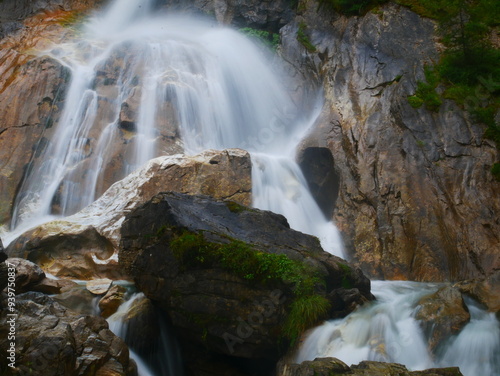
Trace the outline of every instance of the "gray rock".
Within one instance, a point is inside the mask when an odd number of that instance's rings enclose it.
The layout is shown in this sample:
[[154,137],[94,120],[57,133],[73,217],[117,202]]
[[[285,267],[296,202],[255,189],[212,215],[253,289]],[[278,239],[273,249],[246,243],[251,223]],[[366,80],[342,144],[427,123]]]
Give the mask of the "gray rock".
[[45,274],[41,268],[37,265],[30,261],[20,258],[10,258],[6,260],[7,266],[15,268],[15,285],[16,293],[24,292],[29,291],[31,287],[35,285],[41,281],[45,278]]
[[[136,364],[129,359],[128,349],[124,342],[110,331],[105,320],[94,316],[82,316],[67,310],[47,296],[41,293],[27,292],[18,296],[16,303],[16,354],[15,369],[9,369],[9,375],[22,375],[31,374],[52,376],[75,375],[88,376],[111,374],[117,374],[131,376],[137,376]],[[7,314],[4,310],[0,315],[0,347],[5,353],[9,346],[7,333],[9,327]],[[0,373],[7,374],[7,360],[5,356],[0,361]]]

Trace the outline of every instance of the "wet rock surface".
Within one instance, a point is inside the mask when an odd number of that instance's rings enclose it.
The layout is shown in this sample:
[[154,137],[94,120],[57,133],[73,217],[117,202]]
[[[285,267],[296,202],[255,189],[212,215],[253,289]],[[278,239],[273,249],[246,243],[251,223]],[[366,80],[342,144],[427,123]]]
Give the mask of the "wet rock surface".
[[470,315],[467,307],[459,290],[451,286],[447,286],[440,289],[435,293],[424,297],[419,301],[415,316],[429,339],[429,346],[432,351],[436,350],[440,344],[451,336],[458,333],[470,320]]
[[[289,313],[296,301],[295,290],[296,282],[283,280],[270,264],[261,265],[256,261],[255,270],[245,272],[244,262],[259,257],[269,260],[264,254],[286,256],[280,259],[284,267],[295,260],[325,281],[323,286],[317,285],[310,292],[326,299],[328,291],[342,287],[342,281],[350,283],[357,291],[358,301],[371,299],[369,282],[360,271],[349,267],[345,261],[323,251],[317,239],[290,229],[284,217],[271,213],[215,200],[205,196],[190,196],[177,193],[162,193],[129,214],[123,225],[119,261],[129,275],[133,277],[139,289],[149,298],[166,311],[182,343],[196,354],[201,346],[210,349],[210,353],[237,358],[254,359],[257,363],[277,359],[280,339]],[[239,251],[248,256],[245,260],[231,260]],[[259,277],[259,269],[270,267],[269,276]],[[217,252],[224,247],[230,252],[220,259]],[[324,318],[332,313],[328,309]],[[337,307],[329,305],[334,312]]]
[[306,361],[301,364],[282,365],[278,371],[278,376],[334,376],[338,375],[367,376],[461,376],[462,374],[457,367],[444,368],[440,369],[432,369],[421,371],[409,371],[405,366],[398,364],[367,361],[362,362],[357,365],[348,366],[341,361],[335,358],[318,358],[313,361]]
[[[0,361],[0,369],[3,374],[20,375],[32,374],[52,376],[75,375],[120,375],[133,376],[137,375],[135,363],[130,361],[127,345],[110,331],[105,320],[94,316],[82,316],[66,309],[42,293],[28,292],[17,296],[16,307],[18,315],[16,321],[16,369],[8,368],[7,360],[4,356]],[[9,346],[7,334],[9,326],[8,322],[7,311],[3,310],[0,314],[0,347],[5,354]]]

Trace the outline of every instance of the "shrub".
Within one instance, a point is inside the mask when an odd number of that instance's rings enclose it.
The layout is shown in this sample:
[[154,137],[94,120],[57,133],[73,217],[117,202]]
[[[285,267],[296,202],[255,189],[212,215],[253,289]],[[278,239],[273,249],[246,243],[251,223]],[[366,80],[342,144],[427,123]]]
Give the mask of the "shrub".
[[279,34],[274,33],[262,30],[255,29],[246,27],[238,30],[252,39],[253,38],[257,40],[261,43],[270,48],[271,50],[276,51],[280,41]]

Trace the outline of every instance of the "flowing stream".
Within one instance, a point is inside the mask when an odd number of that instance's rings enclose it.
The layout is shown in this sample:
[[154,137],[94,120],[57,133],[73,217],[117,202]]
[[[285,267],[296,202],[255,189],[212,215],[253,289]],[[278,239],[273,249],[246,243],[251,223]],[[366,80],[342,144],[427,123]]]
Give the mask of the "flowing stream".
[[[305,179],[294,158],[297,145],[315,121],[322,103],[316,100],[301,108],[291,99],[277,64],[271,62],[271,53],[236,31],[209,21],[177,15],[152,15],[154,0],[115,0],[108,8],[85,23],[78,39],[56,46],[46,53],[65,65],[71,73],[71,80],[67,89],[64,109],[48,143],[40,146],[37,154],[42,156],[32,162],[17,197],[11,226],[14,234],[54,217],[70,215],[90,204],[113,182],[122,178],[154,157],[178,149],[190,155],[207,149],[242,148],[248,150],[252,155],[253,206],[285,215],[292,228],[318,237],[326,251],[343,257],[342,241],[334,224],[324,216],[310,193]],[[413,370],[434,366],[459,365],[466,376],[498,375],[499,325],[495,318],[469,302],[472,320],[458,336],[450,339],[439,357],[432,357],[427,350],[427,341],[413,315],[416,302],[420,297],[435,290],[437,286],[403,282],[376,282],[373,289],[378,300],[343,319],[326,323],[312,332],[301,348],[298,360],[312,359],[318,356],[335,356],[350,364],[368,359],[403,363]],[[115,332],[126,335],[120,318],[128,307],[124,305],[110,321]],[[138,359],[142,376],[155,373]],[[109,165],[115,165],[114,172],[108,170]],[[170,146],[161,143],[170,138]]]
[[465,300],[471,316],[469,323],[455,336],[448,338],[433,353],[429,351],[428,339],[415,318],[415,314],[419,307],[417,303],[421,298],[438,290],[439,284],[408,282],[374,281],[372,285],[372,292],[378,300],[359,309],[343,319],[329,321],[311,331],[301,347],[296,359],[298,363],[320,357],[335,357],[350,365],[366,360],[401,363],[411,370],[423,370],[429,368],[459,366],[464,376],[474,376],[483,375],[496,376],[500,375],[500,324],[493,313],[487,312],[470,299]]

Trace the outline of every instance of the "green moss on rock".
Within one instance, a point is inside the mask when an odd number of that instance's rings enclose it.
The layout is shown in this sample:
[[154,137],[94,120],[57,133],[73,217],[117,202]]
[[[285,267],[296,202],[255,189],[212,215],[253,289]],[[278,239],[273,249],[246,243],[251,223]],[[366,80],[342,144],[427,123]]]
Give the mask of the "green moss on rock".
[[312,267],[298,261],[293,260],[282,254],[274,254],[263,252],[246,243],[229,238],[225,244],[211,242],[207,240],[202,232],[196,233],[185,231],[174,237],[170,244],[174,256],[180,263],[181,270],[206,267],[219,267],[241,278],[254,281],[265,285],[290,286],[294,297],[290,304],[290,309],[283,326],[282,335],[293,343],[303,331],[328,316],[330,309],[330,302],[323,296],[316,292],[318,286],[325,286],[326,282]]

